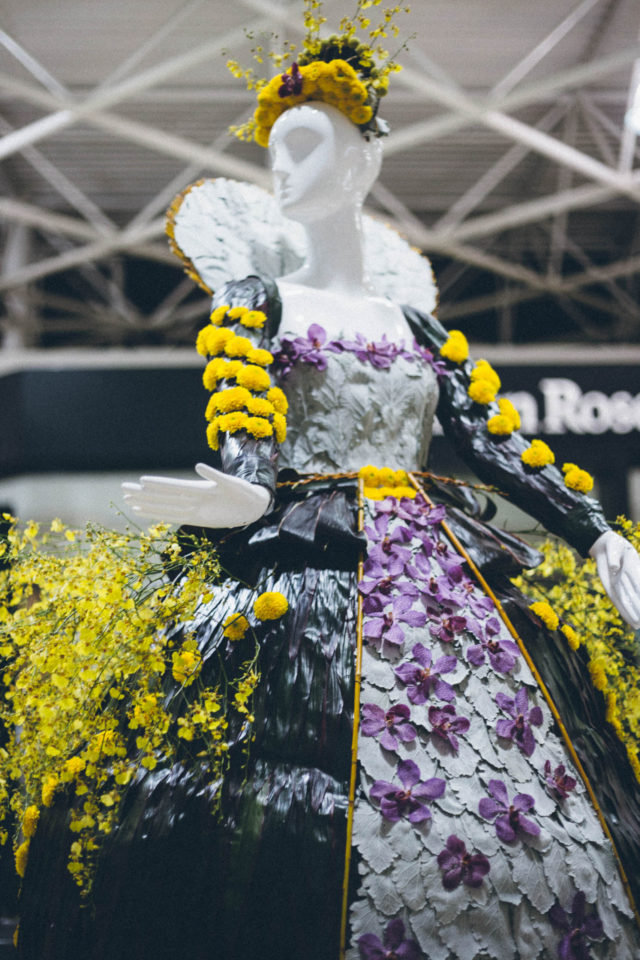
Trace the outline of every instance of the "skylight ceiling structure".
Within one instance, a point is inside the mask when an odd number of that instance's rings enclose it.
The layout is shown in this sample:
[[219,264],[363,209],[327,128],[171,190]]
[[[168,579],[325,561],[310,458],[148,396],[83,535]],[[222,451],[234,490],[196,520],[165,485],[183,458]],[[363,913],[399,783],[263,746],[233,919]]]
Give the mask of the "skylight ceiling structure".
[[[415,0],[411,13],[400,20],[403,34],[413,36],[382,112],[392,126],[382,178],[369,200],[370,209],[433,258],[441,291],[440,318],[477,338],[516,342],[547,340],[636,341],[640,339],[639,146],[622,121],[640,77],[640,5],[634,0]],[[299,42],[302,3],[271,0],[145,0],[143,4],[90,0],[7,0],[0,26],[0,214],[3,244],[0,278],[4,348],[64,344],[95,345],[189,342],[207,307],[206,299],[183,276],[165,241],[163,211],[177,191],[201,176],[228,176],[268,186],[265,151],[227,136],[227,126],[249,116],[253,97],[226,71],[226,51],[249,66],[252,37],[277,35]],[[333,25],[352,4],[327,0],[323,10]]]

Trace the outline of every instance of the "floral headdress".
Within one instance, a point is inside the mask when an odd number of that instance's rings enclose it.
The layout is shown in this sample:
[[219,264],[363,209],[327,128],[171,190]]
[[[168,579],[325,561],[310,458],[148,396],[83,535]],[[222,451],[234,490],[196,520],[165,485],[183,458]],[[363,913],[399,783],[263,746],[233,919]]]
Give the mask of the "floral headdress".
[[[382,136],[388,132],[388,126],[377,115],[380,98],[387,93],[390,74],[401,69],[383,45],[388,37],[398,37],[399,30],[394,18],[402,11],[409,12],[410,7],[400,4],[382,9],[380,21],[374,26],[368,12],[381,5],[382,0],[357,0],[355,13],[340,20],[340,33],[321,38],[320,31],[327,18],[320,15],[323,0],[305,0],[304,21],[306,32],[300,52],[293,44],[286,44],[283,53],[264,53],[263,45],[257,43],[252,51],[255,60],[262,64],[266,56],[280,69],[288,60],[293,60],[290,66],[270,79],[256,77],[253,68],[244,70],[235,60],[228,61],[227,66],[235,76],[244,78],[249,88],[257,91],[258,104],[252,118],[241,126],[230,129],[240,139],[253,139],[263,147],[267,147],[272,126],[281,114],[292,107],[311,100],[321,101],[337,108],[366,135]],[[357,30],[366,31],[367,40],[357,38]]]

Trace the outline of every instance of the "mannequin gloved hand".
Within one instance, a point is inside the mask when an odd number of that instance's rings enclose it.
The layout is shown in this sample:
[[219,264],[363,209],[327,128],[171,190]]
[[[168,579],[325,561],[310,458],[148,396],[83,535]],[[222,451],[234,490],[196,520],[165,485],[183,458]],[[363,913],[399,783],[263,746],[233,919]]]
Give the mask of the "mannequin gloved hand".
[[142,476],[139,483],[123,483],[124,499],[134,513],[166,522],[216,528],[227,528],[245,526],[256,521],[266,513],[270,506],[272,498],[270,491],[266,487],[226,474],[203,463],[197,463],[195,470],[202,480],[185,480],[153,476]]
[[640,556],[633,546],[621,536],[610,529],[599,536],[589,550],[590,556],[595,559],[598,573],[607,594],[623,619],[634,629],[640,628]]

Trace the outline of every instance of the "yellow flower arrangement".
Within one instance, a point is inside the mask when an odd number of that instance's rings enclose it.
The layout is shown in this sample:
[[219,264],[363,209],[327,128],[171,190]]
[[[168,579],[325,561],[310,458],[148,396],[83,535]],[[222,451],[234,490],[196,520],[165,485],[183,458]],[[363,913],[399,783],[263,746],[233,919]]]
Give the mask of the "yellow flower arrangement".
[[411,499],[415,498],[417,491],[410,485],[407,473],[403,470],[394,470],[386,467],[380,468],[368,465],[360,469],[358,476],[363,480],[363,492],[366,497],[375,500],[381,500],[388,496],[392,496],[399,499],[407,497]]
[[271,380],[268,373],[262,368],[256,365],[250,364],[242,366],[235,375],[236,381],[238,384],[256,392],[266,391],[271,385]]
[[229,319],[233,320],[237,320],[242,324],[243,319],[250,310],[245,306],[235,306],[237,307],[227,308],[226,312]]
[[268,437],[273,435],[273,427],[269,420],[263,417],[250,416],[245,420],[244,428],[249,434],[259,439]]
[[574,651],[577,650],[581,642],[579,635],[569,624],[563,624],[560,628],[570,646]]
[[289,604],[285,596],[279,592],[263,592],[255,601],[253,607],[254,614],[258,620],[265,621],[279,619],[287,612]]
[[554,631],[558,629],[560,619],[548,602],[544,601],[538,601],[531,604],[529,608],[536,616],[538,616],[549,630]]
[[247,310],[239,319],[241,324],[248,328],[263,328],[266,321],[266,315],[263,311],[257,310]]
[[248,417],[244,412],[236,411],[230,413],[224,414],[218,417],[213,422],[217,423],[219,430],[231,433],[237,432],[246,428],[246,424]]
[[22,826],[22,831],[25,838],[30,838],[35,834],[40,813],[39,808],[34,804],[27,807],[23,815]]
[[470,375],[471,381],[486,381],[493,387],[495,394],[499,391],[501,386],[501,382],[499,376],[490,364],[485,359],[479,359],[474,365]]
[[286,397],[282,390],[278,387],[271,387],[267,393],[267,399],[273,404],[274,408],[279,414],[286,415],[288,411],[288,402]]
[[457,330],[451,330],[447,339],[440,350],[440,356],[456,364],[460,364],[467,360],[469,355],[469,348],[467,339],[461,331]]
[[491,417],[487,422],[487,428],[490,433],[494,435],[509,435],[515,430],[520,429],[520,416],[509,398],[498,398],[499,413]]
[[253,348],[246,354],[248,362],[264,367],[268,366],[269,364],[273,362],[273,355],[269,350],[258,348]]
[[196,678],[202,667],[202,658],[195,640],[187,640],[180,649],[172,654],[172,675],[174,679],[185,687],[190,685]]
[[586,493],[590,492],[593,488],[594,484],[594,479],[587,471],[580,469],[577,465],[569,463],[565,463],[562,468],[565,484],[568,488],[579,492]]
[[246,617],[242,614],[238,613],[228,615],[223,622],[223,635],[228,639],[232,641],[236,641],[243,638],[249,628],[249,623]]
[[218,414],[241,410],[249,405],[252,400],[252,395],[248,389],[237,386],[213,393],[208,403],[206,410],[206,419],[211,420]]
[[467,392],[470,398],[476,403],[483,405],[487,405],[493,402],[496,396],[496,389],[493,383],[488,380],[482,379],[476,379],[471,381]]
[[206,437],[208,445],[213,451],[217,451],[219,448],[219,437],[220,429],[216,418],[209,423],[206,430]]
[[283,443],[286,438],[287,433],[286,420],[283,414],[276,412],[272,415],[273,423],[273,427],[275,436],[278,443]]
[[251,341],[245,337],[236,335],[227,340],[224,346],[224,351],[227,356],[231,358],[236,358],[247,357],[250,352],[255,349]]
[[544,441],[537,439],[533,439],[529,447],[522,452],[521,457],[521,461],[527,466],[533,469],[540,469],[555,462],[555,456],[552,450]]
[[218,326],[222,325],[229,309],[230,309],[229,304],[219,306],[212,311],[210,315],[210,321],[214,326]]
[[224,327],[216,327],[210,324],[201,331],[203,335],[203,340],[201,347],[206,351],[205,355],[214,356],[224,352],[227,345],[235,336],[231,329]]
[[17,874],[23,879],[26,870],[30,841],[26,840],[18,846],[15,852],[15,866]]
[[250,415],[262,417],[269,417],[273,415],[274,411],[274,406],[267,398],[251,396],[250,397],[246,404],[246,409]]

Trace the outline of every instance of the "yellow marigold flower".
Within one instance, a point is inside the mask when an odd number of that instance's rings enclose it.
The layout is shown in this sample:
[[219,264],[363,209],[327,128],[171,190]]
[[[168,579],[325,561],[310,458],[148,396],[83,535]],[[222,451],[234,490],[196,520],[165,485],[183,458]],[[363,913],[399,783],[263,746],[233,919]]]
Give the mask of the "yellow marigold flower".
[[265,349],[253,348],[247,353],[247,358],[249,362],[265,367],[272,363],[274,358],[271,352]]
[[221,305],[214,309],[210,315],[210,321],[214,326],[218,326],[222,324],[226,316],[229,309],[229,305]]
[[221,358],[215,358],[208,363],[203,373],[203,384],[206,390],[214,390],[219,380],[229,376],[228,367],[235,361],[228,362]]
[[468,389],[468,394],[471,399],[478,404],[487,405],[495,400],[496,389],[490,381],[482,379],[476,379],[471,382]]
[[440,355],[454,363],[461,364],[468,358],[469,354],[468,342],[464,334],[458,330],[450,330],[448,338],[440,349]]
[[209,332],[212,327],[208,326],[201,329],[198,333],[196,340],[196,350],[199,355],[206,357],[209,353]]
[[532,468],[540,468],[555,463],[555,456],[549,446],[543,441],[538,439],[534,439],[526,450],[521,455],[521,459],[524,464]]
[[[260,397],[255,397],[250,394],[245,405],[248,412],[249,413],[254,416],[269,417],[274,413],[274,408],[272,403],[267,399]],[[244,388],[236,388],[239,389],[246,389]]]
[[205,329],[207,332],[207,353],[214,356],[223,352],[227,344],[234,339],[235,335],[233,331],[226,327],[217,327],[211,326]]
[[379,473],[378,468],[372,465],[367,465],[359,469],[358,475],[363,481],[365,488],[374,488],[378,485]]
[[289,604],[285,596],[279,592],[263,592],[255,601],[253,607],[254,613],[257,619],[261,621],[272,620],[278,619],[284,615],[288,609]]
[[283,443],[286,438],[287,429],[286,424],[286,419],[281,413],[275,412],[273,415],[273,427],[277,443]]
[[46,777],[41,790],[41,796],[43,805],[47,807],[51,805],[56,790],[58,786],[58,778],[54,775],[50,775]]
[[607,688],[607,678],[605,669],[606,665],[606,661],[604,657],[597,657],[589,661],[588,667],[592,680],[593,684],[598,690],[603,691]]
[[511,419],[501,414],[496,414],[487,420],[487,429],[490,434],[500,436],[506,436],[511,434],[514,429]]
[[263,328],[266,321],[266,315],[263,311],[255,310],[248,310],[243,316],[239,318],[242,325],[249,328]]
[[226,355],[230,357],[246,357],[254,348],[252,343],[248,338],[240,336],[234,336],[225,343],[224,350]]
[[393,488],[393,494],[398,498],[404,498],[415,499],[417,492],[415,488],[405,485],[398,485]]
[[490,364],[485,359],[480,359],[475,364],[470,376],[472,381],[481,380],[489,382],[494,388],[494,392],[498,392],[501,386],[501,382],[499,376]]
[[257,126],[254,132],[254,138],[257,144],[262,147],[266,149],[269,145],[270,132],[271,128],[269,127],[263,127]]
[[401,469],[394,471],[394,485],[399,486],[408,486],[409,482],[408,477],[406,471]]
[[181,650],[172,654],[172,675],[175,680],[185,686],[190,685],[196,677],[200,671],[202,663],[201,655],[195,644],[188,643]]
[[510,419],[515,430],[520,429],[521,423],[521,419],[517,410],[511,401],[507,397],[498,398],[498,403],[500,414]]
[[236,380],[238,384],[256,392],[261,392],[266,390],[271,386],[271,381],[267,372],[259,366],[250,364],[242,367],[236,374]]
[[233,433],[245,428],[245,425],[248,418],[246,414],[242,412],[232,412],[223,415],[217,418],[213,422],[217,423],[219,430]]
[[243,318],[249,311],[247,307],[243,306],[236,306],[238,307],[233,307],[227,310],[227,315],[230,319],[239,321],[242,323]]
[[250,391],[243,387],[235,386],[212,394],[207,406],[206,413],[207,419],[211,420],[218,413],[226,413],[243,409],[252,399]]
[[569,463],[565,463],[561,469],[565,475],[564,479],[565,485],[569,488],[583,493],[587,493],[591,491],[594,485],[594,479],[587,471],[580,469],[577,465]]
[[554,631],[558,629],[559,623],[559,619],[557,615],[550,605],[545,601],[538,601],[530,604],[529,608],[534,614],[540,618],[548,629]]
[[394,471],[388,467],[384,467],[379,470],[378,474],[379,482],[382,486],[390,487],[394,485],[394,478],[395,480]]
[[25,874],[28,858],[29,847],[30,841],[27,839],[15,850],[15,868],[18,875],[23,878]]
[[245,616],[239,613],[235,613],[226,617],[223,623],[223,634],[228,640],[235,641],[244,637],[249,626],[249,623]]
[[577,650],[581,642],[580,638],[576,631],[568,624],[563,624],[560,628],[568,642],[570,647],[574,650]]
[[35,805],[31,805],[26,808],[23,816],[22,825],[22,832],[26,838],[31,838],[35,833],[40,813],[39,808]]
[[357,106],[349,112],[348,116],[351,121],[356,124],[364,124],[369,122],[373,115],[373,111],[370,106],[361,104]]
[[375,500],[382,500],[385,494],[383,493],[381,489],[376,487],[364,486],[363,491],[364,496],[370,499]]
[[246,418],[244,429],[253,436],[257,438],[265,438],[273,434],[273,426],[266,418],[251,416]]
[[208,425],[206,432],[207,443],[212,450],[217,451],[219,448],[219,427],[216,418]]

